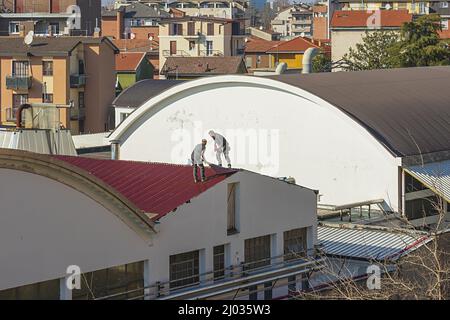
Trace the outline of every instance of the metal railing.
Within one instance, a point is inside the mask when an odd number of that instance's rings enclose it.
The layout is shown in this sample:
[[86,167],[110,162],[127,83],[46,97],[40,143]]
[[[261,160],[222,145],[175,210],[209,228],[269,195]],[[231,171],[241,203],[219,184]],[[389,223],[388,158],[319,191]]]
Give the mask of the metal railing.
[[[281,279],[285,279],[296,274],[300,274],[313,271],[321,268],[323,260],[319,258],[315,258],[317,253],[316,249],[310,249],[309,256],[304,252],[286,254],[256,261],[244,262],[238,265],[230,266],[220,270],[213,270],[203,273],[199,273],[183,278],[170,281],[158,282],[144,287],[97,298],[94,300],[107,300],[138,292],[143,292],[132,299],[158,299],[162,300],[173,299],[193,299],[206,298],[226,294],[231,292],[235,292],[235,297],[240,290],[247,289],[245,294],[249,294],[249,287]],[[171,287],[171,284],[192,279],[192,282],[183,286]],[[215,277],[219,271],[224,273],[219,277]]]
[[200,50],[200,56],[223,56],[223,52],[219,50]]
[[75,88],[84,87],[86,83],[86,75],[84,74],[72,74],[74,75],[70,75],[70,84],[71,88]]
[[190,54],[183,50],[176,50],[175,52],[171,52],[171,50],[163,50],[162,52],[164,57],[189,57],[190,55]]
[[32,77],[30,76],[22,76],[12,75],[6,77],[6,85],[7,89],[14,90],[27,90],[31,88],[32,86]]

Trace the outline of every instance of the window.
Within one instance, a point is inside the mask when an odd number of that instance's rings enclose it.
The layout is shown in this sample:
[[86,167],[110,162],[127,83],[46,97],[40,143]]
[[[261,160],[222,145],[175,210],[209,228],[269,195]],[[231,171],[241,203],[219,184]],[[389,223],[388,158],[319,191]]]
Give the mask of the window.
[[122,113],[124,112],[120,113],[120,122],[122,122],[127,118],[129,114],[127,113]]
[[59,279],[52,280],[43,282],[27,285],[5,290],[0,291],[0,300],[60,300],[60,283]]
[[448,30],[449,20],[444,20],[442,21],[441,22],[442,30]]
[[73,300],[88,300],[118,293],[123,293],[125,294],[114,297],[114,299],[128,299],[140,296],[144,294],[143,289],[127,293],[126,292],[138,289],[143,288],[144,284],[144,262],[133,263],[110,268],[87,273],[81,274],[81,290],[74,289],[72,293]]
[[206,41],[206,55],[209,56],[213,54],[213,41]]
[[177,42],[175,41],[170,41],[170,55],[176,55],[177,51]]
[[195,35],[195,22],[188,22],[188,35],[193,36]]
[[19,107],[19,106],[28,102],[28,94],[13,94],[13,107]]
[[53,76],[53,62],[51,61],[43,61],[43,75],[46,76]]
[[20,32],[20,23],[16,22],[10,22],[9,25],[9,33],[12,34],[16,34]]
[[44,93],[42,96],[43,96],[43,103],[53,103],[53,94]]
[[78,63],[78,74],[83,75],[85,74],[85,69],[84,62],[83,60],[79,60]]
[[448,2],[444,1],[442,2],[440,2],[440,8],[448,8]]
[[410,193],[414,192],[429,189],[419,181],[409,174],[405,172],[405,193]]
[[246,67],[248,68],[252,68],[253,57],[249,56],[246,56],[245,59]]
[[411,220],[416,219],[424,218],[425,217],[434,215],[438,213],[439,202],[439,198],[435,196],[429,197],[410,200],[405,201],[405,213],[407,218]]
[[306,256],[307,250],[307,228],[299,228],[288,231],[284,231],[284,260],[286,261],[294,259],[297,259],[302,256]]
[[59,34],[60,32],[60,28],[59,23],[50,23],[50,26],[52,34]]
[[225,274],[225,245],[221,245],[213,248],[213,255],[214,275],[214,280],[219,280],[224,278]]
[[194,50],[195,48],[195,41],[189,41],[189,50]]
[[207,35],[209,36],[213,36],[214,34],[214,24],[212,23],[208,23],[207,26]]
[[13,68],[12,72],[13,76],[20,77],[27,77],[29,74],[29,62],[27,61],[13,61]]
[[238,232],[237,219],[237,213],[236,215],[237,207],[237,194],[239,187],[239,183],[230,183],[232,184],[228,184],[227,199],[227,234],[230,235],[234,234]]
[[[270,234],[265,236],[259,237],[245,240],[244,247],[245,245],[245,259],[244,270],[249,270],[266,266],[271,264],[271,238]],[[258,295],[257,286],[251,286],[248,288],[249,292],[249,300],[256,300]],[[264,284],[264,288],[271,288],[264,291],[265,299],[271,299],[271,291],[272,285],[270,281]]]
[[85,93],[83,92],[79,92],[78,95],[78,105],[80,109],[86,108],[85,107]]
[[197,284],[199,281],[199,251],[197,250],[195,251],[189,252],[170,256],[170,289],[177,288]]
[[245,269],[249,270],[257,268],[264,266],[270,265],[271,249],[271,236],[269,235],[259,237],[245,240]]
[[170,34],[171,35],[182,35],[183,33],[183,26],[184,25],[175,23],[173,24],[172,25],[172,30]]

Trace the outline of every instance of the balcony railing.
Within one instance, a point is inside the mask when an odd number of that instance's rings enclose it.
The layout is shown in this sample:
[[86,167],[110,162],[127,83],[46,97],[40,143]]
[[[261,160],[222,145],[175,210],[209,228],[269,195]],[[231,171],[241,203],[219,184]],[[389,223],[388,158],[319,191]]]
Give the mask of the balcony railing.
[[223,52],[219,50],[200,50],[200,56],[223,56]]
[[81,120],[85,119],[85,108],[81,108],[73,107],[74,108],[70,108],[70,116],[71,120]]
[[19,76],[14,75],[10,76],[6,76],[6,85],[7,89],[14,90],[27,90],[31,88],[32,84],[32,77],[30,76]]
[[70,75],[70,84],[71,88],[77,88],[84,87],[86,83],[86,75],[84,74],[77,74],[75,75]]
[[171,57],[169,56],[176,57],[188,57],[191,55],[186,52],[187,51],[181,50],[177,50],[174,52],[169,51],[171,50],[163,50],[162,52],[164,57]]

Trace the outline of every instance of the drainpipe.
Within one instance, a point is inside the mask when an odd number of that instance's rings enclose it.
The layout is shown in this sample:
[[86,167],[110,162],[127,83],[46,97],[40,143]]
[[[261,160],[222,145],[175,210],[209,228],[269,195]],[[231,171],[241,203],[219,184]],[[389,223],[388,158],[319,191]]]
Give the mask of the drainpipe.
[[31,108],[31,105],[29,104],[23,104],[17,109],[16,114],[16,127],[18,128],[22,128],[22,111],[27,109]]
[[312,59],[319,53],[319,49],[314,47],[315,48],[311,47],[306,50],[303,56],[302,66],[303,64],[302,73],[305,74],[312,73]]
[[111,159],[114,160],[119,160],[120,158],[120,141],[118,140],[115,140],[111,141]]

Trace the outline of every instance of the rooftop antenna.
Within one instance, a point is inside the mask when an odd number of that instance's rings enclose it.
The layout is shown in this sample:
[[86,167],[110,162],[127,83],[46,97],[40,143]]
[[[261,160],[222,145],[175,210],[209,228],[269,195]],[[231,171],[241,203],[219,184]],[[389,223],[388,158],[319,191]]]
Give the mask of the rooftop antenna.
[[27,46],[31,46],[34,40],[34,31],[29,31],[27,35],[26,36],[25,35],[24,42]]

